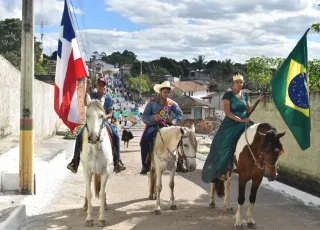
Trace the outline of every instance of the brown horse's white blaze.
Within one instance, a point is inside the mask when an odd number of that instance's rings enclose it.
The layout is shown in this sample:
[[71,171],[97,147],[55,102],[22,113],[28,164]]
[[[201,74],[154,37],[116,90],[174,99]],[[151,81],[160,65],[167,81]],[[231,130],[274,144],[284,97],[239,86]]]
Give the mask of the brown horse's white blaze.
[[175,204],[174,189],[174,177],[176,170],[176,163],[174,155],[176,151],[178,152],[177,157],[181,157],[186,159],[187,169],[190,171],[194,171],[196,168],[196,161],[197,141],[195,137],[194,130],[194,126],[190,129],[184,127],[176,126],[167,127],[161,128],[158,134],[157,134],[153,151],[151,155],[151,168],[149,176],[149,199],[153,199],[155,194],[156,196],[155,214],[161,214],[160,201],[160,194],[162,190],[162,174],[165,170],[169,170],[170,179],[169,186],[171,190],[170,203],[170,209],[174,210],[177,208]]
[[[242,229],[242,212],[245,199],[245,188],[248,181],[252,180],[252,185],[249,200],[249,205],[247,211],[247,224],[249,228],[255,228],[256,224],[253,218],[253,210],[256,198],[257,191],[264,175],[267,177],[269,181],[275,180],[277,174],[276,167],[279,158],[283,150],[282,144],[280,142],[280,138],[286,134],[282,133],[277,134],[276,130],[270,125],[266,123],[261,124],[256,124],[248,128],[246,132],[242,134],[237,144],[235,154],[236,164],[234,167],[234,172],[239,174],[238,209],[235,216],[236,218],[235,229]],[[223,185],[220,180],[211,185],[210,206],[214,208],[214,192],[216,191],[219,197],[225,195],[224,202],[227,210],[231,210],[229,202],[229,188],[231,181],[231,176],[229,176]]]

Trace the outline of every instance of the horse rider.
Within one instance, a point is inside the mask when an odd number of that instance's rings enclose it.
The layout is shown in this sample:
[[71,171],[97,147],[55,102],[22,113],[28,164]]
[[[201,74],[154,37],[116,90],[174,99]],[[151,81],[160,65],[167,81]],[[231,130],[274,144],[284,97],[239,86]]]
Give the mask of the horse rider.
[[[104,117],[104,121],[110,126],[110,124],[106,121],[112,117],[113,112],[112,110],[113,104],[113,100],[109,94],[106,94],[106,88],[107,80],[104,78],[99,78],[97,82],[97,93],[91,93],[90,96],[91,99],[95,99],[100,101],[105,111]],[[117,173],[126,169],[121,163],[120,156],[120,139],[118,133],[112,128],[108,129],[112,132],[113,145],[114,171]],[[66,167],[74,173],[77,173],[78,168],[80,161],[80,155],[82,148],[82,138],[85,126],[83,127],[77,136],[75,145],[74,154],[72,161]],[[87,106],[87,93],[89,93],[91,83],[88,79],[87,84],[86,92],[84,100],[85,106]]]
[[[158,130],[157,126],[160,121],[164,121],[167,125],[167,126],[174,125],[180,121],[183,117],[183,113],[176,102],[168,98],[172,88],[169,81],[166,81],[161,84],[156,84],[153,89],[160,95],[157,97],[152,97],[149,102],[146,106],[144,111],[142,115],[142,119],[146,126],[140,142],[141,149],[142,169],[140,174],[147,174],[150,170],[151,156],[149,155],[152,151],[154,139]],[[182,160],[179,159],[177,165],[177,172],[187,172]],[[174,118],[172,121],[170,114],[174,114]]]
[[[223,181],[227,179],[227,173],[232,171],[233,163],[233,157],[236,147],[238,141],[245,129],[246,123],[250,126],[254,123],[248,119],[248,114],[253,107],[250,102],[248,94],[243,90],[244,78],[240,72],[235,72],[233,76],[232,91],[226,92],[222,98],[224,106],[224,111],[226,116],[220,126],[212,141],[209,154],[205,162],[202,172],[202,180],[207,183],[215,181],[218,179]],[[259,96],[258,100],[263,101],[263,96]]]

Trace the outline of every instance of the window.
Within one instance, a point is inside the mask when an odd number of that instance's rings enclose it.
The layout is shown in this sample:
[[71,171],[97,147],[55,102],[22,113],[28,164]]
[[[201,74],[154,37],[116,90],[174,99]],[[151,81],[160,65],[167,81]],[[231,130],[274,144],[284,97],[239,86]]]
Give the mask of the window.
[[181,109],[184,115],[185,114],[192,114],[192,109],[190,108],[181,108]]

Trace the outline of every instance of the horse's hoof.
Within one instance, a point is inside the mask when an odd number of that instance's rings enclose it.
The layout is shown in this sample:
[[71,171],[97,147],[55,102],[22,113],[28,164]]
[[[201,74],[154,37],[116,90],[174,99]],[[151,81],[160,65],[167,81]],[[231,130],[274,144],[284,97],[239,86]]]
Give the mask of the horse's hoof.
[[87,211],[87,206],[84,205],[82,209],[83,211]]
[[154,199],[153,195],[149,195],[148,198],[149,200],[153,200]]
[[93,220],[86,220],[85,225],[85,227],[92,227],[93,225]]
[[170,210],[177,210],[177,206],[175,205],[171,205],[170,208]]
[[257,227],[256,223],[247,223],[247,227],[250,229],[257,229]]
[[228,214],[235,214],[234,209],[232,208],[227,208],[226,210]]
[[157,215],[161,215],[161,210],[154,210],[154,214]]
[[243,225],[239,226],[235,226],[234,229],[237,230],[243,230]]
[[215,207],[215,203],[210,203],[209,206],[210,208],[214,209]]
[[105,227],[106,225],[106,221],[104,220],[98,220],[98,226],[101,227]]

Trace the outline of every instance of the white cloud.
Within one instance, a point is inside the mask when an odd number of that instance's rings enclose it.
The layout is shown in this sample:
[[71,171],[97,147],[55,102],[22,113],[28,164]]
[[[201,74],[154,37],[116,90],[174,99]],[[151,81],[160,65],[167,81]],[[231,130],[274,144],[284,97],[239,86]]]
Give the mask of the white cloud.
[[[122,0],[103,0],[106,4],[106,14],[111,11],[119,14],[138,24],[146,25],[147,28],[131,32],[112,30],[98,30],[89,28],[81,33],[89,56],[94,51],[110,53],[116,51],[130,50],[136,53],[139,59],[146,60],[156,59],[162,56],[166,56],[178,60],[186,59],[190,60],[200,54],[206,55],[207,59],[231,59],[235,62],[244,62],[251,57],[259,56],[286,57],[308,27],[313,23],[320,21],[320,8],[315,0],[278,0],[191,0],[136,0],[132,1]],[[47,17],[49,24],[59,25],[62,9],[58,6],[63,2],[54,0],[46,0],[52,2],[51,6],[44,10],[43,18],[48,15],[53,17]],[[46,33],[44,39],[44,45],[46,52],[55,50],[57,46],[58,33],[50,34]],[[309,45],[309,58],[320,58],[320,39],[314,35]],[[13,0],[10,10],[12,15],[17,8],[18,0]],[[94,15],[86,15],[86,21],[93,20]],[[79,43],[83,43],[79,36]],[[0,6],[0,16],[2,9]]]
[[[42,22],[44,26],[54,26],[60,24],[63,10],[64,8],[64,1],[60,0],[34,0],[34,21],[35,25],[41,25]],[[0,0],[0,20],[7,18],[22,18],[22,0]],[[83,12],[77,8],[74,10],[76,14],[80,14]]]

